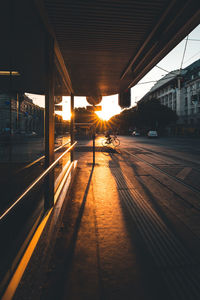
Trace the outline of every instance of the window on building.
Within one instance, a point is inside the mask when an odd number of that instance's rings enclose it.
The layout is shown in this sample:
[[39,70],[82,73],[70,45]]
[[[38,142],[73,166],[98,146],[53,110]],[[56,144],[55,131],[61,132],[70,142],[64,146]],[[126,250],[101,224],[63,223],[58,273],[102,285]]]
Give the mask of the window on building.
[[185,106],[188,106],[188,98],[186,96],[185,101]]
[[187,88],[185,86],[184,91],[185,95],[187,92]]

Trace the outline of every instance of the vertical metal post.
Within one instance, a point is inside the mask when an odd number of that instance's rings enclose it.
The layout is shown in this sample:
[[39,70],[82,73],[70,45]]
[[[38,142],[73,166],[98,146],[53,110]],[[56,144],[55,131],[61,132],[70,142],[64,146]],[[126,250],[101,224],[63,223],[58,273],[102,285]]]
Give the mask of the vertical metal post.
[[177,92],[176,96],[177,94],[176,103],[177,107],[176,111],[177,109],[177,114],[180,115],[181,115],[181,78],[179,75],[177,78],[178,89],[177,87]]
[[9,100],[9,117],[10,121],[9,125],[10,129],[9,134],[7,138],[7,142],[9,146],[9,161],[13,160],[12,159],[12,129],[13,131],[12,124],[12,73],[10,70],[9,83],[10,87],[9,98],[10,102]]
[[[52,164],[54,160],[54,40],[49,35],[47,41],[47,49],[46,54],[47,58],[46,65],[46,74],[47,80],[46,84],[45,103],[45,168]],[[45,183],[45,201],[44,205],[45,209],[50,208],[54,203],[54,170],[46,176]]]
[[96,129],[95,131],[95,125],[93,125],[93,166],[95,166],[95,133]]
[[10,125],[10,135],[12,135],[12,128],[13,130],[12,125],[12,74],[10,70],[10,77],[9,75],[10,85],[10,94],[9,101],[10,99],[9,106],[9,111],[10,123],[9,127]]
[[17,110],[17,121],[16,128],[18,132],[19,130],[19,95],[17,92],[17,101],[16,99],[17,103],[16,102],[17,106],[16,108]]
[[[74,142],[74,123],[75,119],[74,110],[74,96],[75,95],[71,94],[71,113],[70,128],[70,132],[71,146]],[[74,159],[74,151],[73,149],[70,153],[71,161],[71,163]]]

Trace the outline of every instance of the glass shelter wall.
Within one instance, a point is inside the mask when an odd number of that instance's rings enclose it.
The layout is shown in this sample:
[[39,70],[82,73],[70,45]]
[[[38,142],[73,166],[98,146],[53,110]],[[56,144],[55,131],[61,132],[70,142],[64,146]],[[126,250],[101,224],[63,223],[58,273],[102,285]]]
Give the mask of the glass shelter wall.
[[[64,122],[62,118],[55,113],[56,95],[61,97],[63,77],[59,60],[55,55],[54,38],[46,29],[39,14],[34,1],[19,1],[5,1],[5,15],[2,20],[9,26],[4,26],[1,42],[0,55],[1,62],[0,73],[0,188],[1,195],[0,206],[0,234],[1,238],[0,259],[0,282],[5,282],[16,267],[19,259],[38,225],[48,209],[54,205],[58,186],[64,176],[70,163],[70,156],[69,151],[74,147],[70,148],[69,123]],[[4,287],[0,284],[0,296]],[[40,96],[40,102],[34,101]],[[58,159],[61,154],[62,158]]]
[[1,212],[7,208],[13,201],[14,203],[16,197],[21,194],[26,187],[38,176],[45,166],[42,161],[39,163],[34,163],[38,158],[44,155],[44,104],[38,105],[34,103],[34,101],[25,94],[20,94],[16,92],[9,92],[0,94],[0,170],[1,174],[0,185],[2,199],[0,203],[0,210]]

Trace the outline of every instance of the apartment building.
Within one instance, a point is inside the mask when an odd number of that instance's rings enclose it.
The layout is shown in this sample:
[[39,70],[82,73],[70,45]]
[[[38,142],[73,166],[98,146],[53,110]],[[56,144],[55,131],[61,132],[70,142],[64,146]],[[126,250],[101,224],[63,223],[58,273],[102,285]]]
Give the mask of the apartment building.
[[151,99],[159,99],[160,103],[167,106],[176,112],[179,118],[176,124],[183,125],[198,128],[200,128],[200,60],[196,61],[184,69],[180,70],[175,70],[169,73],[157,82],[151,89],[140,101],[147,101]]
[[0,94],[0,134],[3,134],[7,132],[17,133],[28,133],[35,132],[39,134],[43,134],[44,126],[44,109],[34,104],[32,100],[24,94],[20,95],[16,93],[8,94]]

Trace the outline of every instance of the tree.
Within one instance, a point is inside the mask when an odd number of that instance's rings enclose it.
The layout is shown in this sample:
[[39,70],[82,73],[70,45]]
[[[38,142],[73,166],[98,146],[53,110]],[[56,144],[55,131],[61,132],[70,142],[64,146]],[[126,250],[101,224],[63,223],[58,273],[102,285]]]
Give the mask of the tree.
[[89,112],[86,108],[82,107],[78,107],[80,108],[75,108],[75,123],[91,123],[92,121],[92,116],[91,112]]
[[123,110],[119,115],[112,117],[111,122],[120,128],[121,131],[129,132],[127,131],[131,128],[136,128],[141,130],[146,131],[150,129],[154,129],[162,131],[165,127],[174,122],[178,119],[176,113],[169,108],[163,105],[156,99],[151,100],[138,102],[137,106],[130,109]]
[[139,119],[140,124],[143,124],[144,127],[148,129],[162,129],[169,125],[171,123],[176,122],[178,118],[175,112],[171,109],[166,106],[161,104],[157,99],[153,99],[151,100],[140,102],[138,103],[137,108]]

